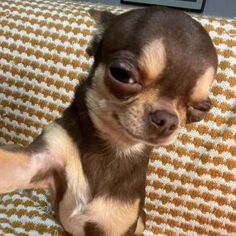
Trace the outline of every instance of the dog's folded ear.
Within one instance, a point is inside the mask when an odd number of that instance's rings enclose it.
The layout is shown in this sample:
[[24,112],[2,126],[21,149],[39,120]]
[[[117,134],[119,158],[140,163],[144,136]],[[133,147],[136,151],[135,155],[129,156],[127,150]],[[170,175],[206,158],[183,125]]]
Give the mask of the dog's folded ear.
[[103,34],[116,15],[110,12],[104,11],[100,11],[92,9],[91,9],[88,11],[90,15],[94,20],[96,24],[97,31],[95,33],[86,50],[86,51],[90,56],[94,56],[96,53],[100,43],[101,43],[103,36]]
[[187,123],[197,122],[202,120],[206,114],[211,108],[211,102],[209,98],[207,100],[192,104],[188,107],[187,112]]
[[95,21],[97,25],[102,25],[104,27],[110,23],[110,22],[116,15],[110,12],[106,11],[100,11],[93,9],[91,9],[88,11],[90,15]]

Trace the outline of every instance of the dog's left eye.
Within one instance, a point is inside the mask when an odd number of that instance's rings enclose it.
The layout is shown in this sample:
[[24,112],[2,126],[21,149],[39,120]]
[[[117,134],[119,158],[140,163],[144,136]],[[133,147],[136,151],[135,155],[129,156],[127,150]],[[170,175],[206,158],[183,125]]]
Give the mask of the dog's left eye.
[[209,98],[207,100],[203,101],[193,104],[192,105],[188,107],[187,112],[187,122],[189,123],[201,121],[209,110],[210,110],[211,106],[211,102]]
[[132,77],[131,73],[127,70],[118,66],[110,66],[110,68],[109,68],[111,76],[116,80],[123,83],[133,84],[136,83],[135,79],[133,78]]

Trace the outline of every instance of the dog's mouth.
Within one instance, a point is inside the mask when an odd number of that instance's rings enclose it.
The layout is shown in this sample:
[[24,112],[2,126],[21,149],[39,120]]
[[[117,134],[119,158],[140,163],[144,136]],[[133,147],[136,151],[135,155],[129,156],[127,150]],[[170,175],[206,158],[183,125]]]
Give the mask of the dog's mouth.
[[156,147],[159,146],[163,146],[168,145],[174,142],[178,135],[177,132],[173,134],[166,137],[158,137],[155,135],[151,135],[148,137],[147,137],[136,135],[132,133],[127,129],[123,127],[122,127],[125,131],[131,138],[135,139],[140,142],[141,141],[142,143]]
[[169,135],[161,135],[154,132],[150,132],[150,134],[146,134],[140,135],[136,134],[123,125],[120,120],[118,115],[117,114],[113,114],[113,116],[116,121],[120,127],[130,139],[149,145],[156,147],[161,146],[168,145],[174,142],[176,139],[178,135],[178,129],[174,130],[176,131]]

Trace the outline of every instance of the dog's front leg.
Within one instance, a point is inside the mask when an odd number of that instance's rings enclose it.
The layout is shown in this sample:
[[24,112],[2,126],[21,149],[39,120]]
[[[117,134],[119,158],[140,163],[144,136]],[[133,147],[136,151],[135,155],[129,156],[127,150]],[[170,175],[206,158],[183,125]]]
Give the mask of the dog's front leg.
[[23,147],[11,145],[7,146],[1,146],[0,149],[0,194],[7,193],[17,190],[21,189],[40,188],[53,188],[53,175],[53,168],[57,168],[59,165],[59,163],[55,162],[54,158],[52,154],[47,148],[45,144],[35,145],[44,137],[40,136],[37,141],[27,147]]
[[[6,193],[20,189],[39,188],[51,187],[54,191],[59,189],[59,192],[56,192],[57,197],[63,198],[67,188],[67,184],[71,189],[82,190],[87,187],[87,183],[83,174],[82,165],[80,161],[80,157],[78,148],[62,126],[55,122],[44,129],[43,133],[30,145],[26,148],[14,146],[4,146],[0,147],[0,193]],[[64,191],[60,190],[64,187]]]
[[62,126],[55,122],[44,129],[43,133],[30,145],[26,148],[15,146],[4,146],[0,147],[0,193],[6,193],[21,189],[46,188],[50,188],[54,194],[56,209],[63,226],[66,226],[67,220],[75,210],[81,210],[86,205],[90,198],[88,183],[83,171],[78,148],[66,131]]

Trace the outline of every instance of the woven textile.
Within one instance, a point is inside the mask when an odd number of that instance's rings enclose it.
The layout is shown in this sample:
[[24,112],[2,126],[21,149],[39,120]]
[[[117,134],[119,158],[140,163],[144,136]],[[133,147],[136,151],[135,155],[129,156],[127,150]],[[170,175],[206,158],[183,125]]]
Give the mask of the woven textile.
[[[144,234],[148,236],[157,235],[236,235],[236,83],[236,21],[209,17],[196,17],[209,32],[217,49],[219,57],[219,68],[217,78],[213,85],[211,95],[213,103],[213,108],[203,121],[197,124],[189,125],[183,129],[177,141],[172,145],[155,149],[151,156],[148,172],[146,190],[147,194],[145,207],[147,214],[147,228]],[[38,0],[6,0],[0,2],[0,144],[13,143],[27,145],[39,134],[44,126],[58,117],[69,104],[72,98],[75,85],[86,76],[92,61],[84,51],[94,29],[94,23],[88,15],[86,10],[92,7],[120,12],[125,9],[120,8],[74,2]],[[0,196],[0,235],[61,235],[63,231],[59,224],[55,221],[49,195],[43,191],[24,191]]]

